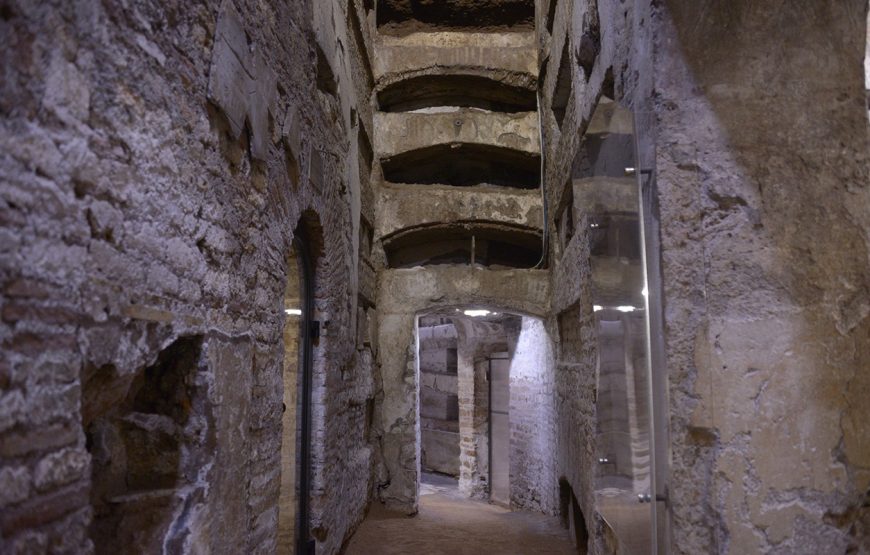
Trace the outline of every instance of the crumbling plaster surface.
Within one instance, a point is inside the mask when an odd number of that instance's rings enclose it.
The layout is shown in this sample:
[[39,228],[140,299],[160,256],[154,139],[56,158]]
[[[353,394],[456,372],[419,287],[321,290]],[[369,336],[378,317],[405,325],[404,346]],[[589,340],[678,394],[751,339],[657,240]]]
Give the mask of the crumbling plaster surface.
[[380,188],[378,208],[376,238],[387,238],[400,231],[429,224],[475,222],[488,222],[508,224],[541,230],[543,219],[541,195],[538,191],[498,188],[462,188],[434,185],[385,185]]
[[673,544],[676,553],[837,553],[870,551],[867,493],[870,486],[870,373],[870,199],[865,95],[860,60],[866,46],[866,1],[821,2],[799,9],[771,10],[746,1],[723,3],[672,0],[661,4],[655,13],[656,163],[661,211],[667,353],[671,397]]
[[381,158],[388,158],[395,155],[435,145],[448,145],[458,143],[477,144],[510,149],[527,154],[538,154],[540,149],[538,116],[536,112],[498,113],[476,109],[439,109],[430,109],[425,112],[397,113],[376,112],[375,125],[378,131],[375,141],[375,152]]
[[[184,3],[146,2],[124,7],[111,3],[7,2],[0,23],[5,77],[0,85],[0,175],[0,305],[2,309],[0,375],[0,551],[88,551],[90,470],[80,418],[81,369],[94,366],[107,381],[124,380],[154,361],[159,352],[179,336],[203,335],[208,349],[208,377],[213,380],[215,421],[209,433],[229,434],[212,445],[214,460],[196,476],[209,517],[189,521],[191,538],[205,551],[270,552],[275,544],[280,452],[282,299],[291,233],[304,210],[322,226],[318,272],[318,316],[332,324],[317,350],[329,360],[315,381],[315,471],[312,525],[323,553],[336,552],[363,512],[369,490],[369,449],[365,436],[365,402],[371,391],[370,354],[356,350],[352,333],[355,270],[350,200],[341,185],[349,180],[342,165],[330,162],[349,159],[346,136],[314,89],[314,56],[310,45],[311,3],[268,5],[240,1]],[[246,46],[226,41],[220,17],[236,10]],[[287,165],[291,154],[300,170],[298,181]],[[292,112],[300,115],[292,126],[283,125]]]
[[401,37],[379,35],[374,51],[373,70],[378,89],[402,79],[425,74],[453,74],[457,73],[478,74],[534,90],[537,71],[537,53],[533,41],[533,33],[470,33],[443,31],[442,32],[414,33]]
[[553,454],[556,449],[557,416],[555,409],[555,377],[556,367],[552,340],[544,322],[536,318],[522,317],[519,330],[515,331],[510,348],[510,494],[511,506],[517,509],[556,514],[559,510],[557,461]]
[[418,492],[417,484],[420,474],[419,417],[415,337],[416,317],[414,313],[391,314],[379,312],[377,324],[379,339],[378,361],[380,368],[381,387],[378,395],[376,408],[378,421],[374,423],[373,435],[377,438],[380,458],[376,460],[375,483],[377,498],[389,509],[414,514],[418,508]]

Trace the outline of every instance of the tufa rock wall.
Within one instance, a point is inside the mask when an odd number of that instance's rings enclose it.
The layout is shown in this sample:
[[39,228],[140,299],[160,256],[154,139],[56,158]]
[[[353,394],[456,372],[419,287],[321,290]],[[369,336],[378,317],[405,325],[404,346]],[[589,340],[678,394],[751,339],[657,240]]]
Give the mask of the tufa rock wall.
[[867,501],[870,466],[867,364],[870,360],[870,187],[868,131],[861,60],[866,46],[866,1],[822,2],[777,11],[740,1],[725,4],[673,1],[662,3],[655,12],[655,99],[658,154],[656,158],[661,209],[667,357],[671,398],[673,538],[676,553],[827,553],[866,552],[870,547]]

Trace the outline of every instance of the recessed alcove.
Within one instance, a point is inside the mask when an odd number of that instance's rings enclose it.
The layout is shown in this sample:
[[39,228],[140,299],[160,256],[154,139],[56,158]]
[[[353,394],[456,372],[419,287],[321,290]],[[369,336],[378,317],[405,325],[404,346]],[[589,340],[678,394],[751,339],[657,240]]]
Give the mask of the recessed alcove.
[[531,268],[541,260],[541,237],[538,231],[501,225],[470,222],[447,225],[433,225],[402,231],[383,240],[389,268],[407,268],[416,266],[450,264],[476,264],[494,269],[513,268]]
[[[113,367],[107,366],[87,371],[84,377],[83,425],[88,449],[91,454],[91,502],[94,514],[90,534],[96,554],[112,554],[120,552],[158,552],[165,546],[182,542],[187,530],[173,528],[197,477],[199,459],[195,454],[206,449],[209,442],[195,432],[207,415],[199,413],[204,393],[197,387],[195,377],[199,367],[202,337],[186,336],[178,339],[162,351],[154,364],[135,374],[132,380],[118,376]],[[111,399],[129,383],[122,401],[116,403]],[[101,397],[109,398],[109,403],[101,403]]]
[[436,2],[421,2],[417,0],[379,0],[377,8],[377,23],[379,32],[389,34],[403,34],[424,30],[453,29],[457,28],[493,31],[524,29],[532,30],[534,25],[535,7],[534,0],[443,0]]
[[385,180],[394,183],[423,184],[441,184],[457,186],[491,185],[526,189],[537,188],[540,182],[540,156],[506,148],[487,145],[458,143],[459,144],[442,144],[406,152],[382,160],[381,164]]
[[453,74],[443,75],[420,75],[401,80],[382,88],[377,94],[379,109],[386,112],[402,112],[442,106],[471,107],[508,113],[532,111],[536,110],[536,99],[534,90],[479,75]]

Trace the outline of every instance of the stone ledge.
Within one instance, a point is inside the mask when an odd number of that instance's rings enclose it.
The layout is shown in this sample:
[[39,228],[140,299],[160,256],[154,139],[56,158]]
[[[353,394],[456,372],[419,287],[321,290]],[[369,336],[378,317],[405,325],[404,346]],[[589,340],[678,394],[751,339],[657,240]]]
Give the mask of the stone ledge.
[[549,313],[550,294],[549,271],[532,269],[522,270],[490,270],[467,266],[446,265],[442,266],[384,270],[380,275],[379,306],[384,314],[411,314],[430,309],[455,306],[478,306],[543,317]]
[[511,149],[530,154],[540,154],[540,145],[538,129],[538,117],[536,112],[501,113],[469,108],[453,109],[429,109],[428,113],[414,112],[403,112],[395,113],[379,112],[375,114],[375,151],[378,158],[385,158],[413,150],[439,145],[456,143],[479,144]]
[[445,185],[386,185],[381,188],[380,200],[376,226],[376,239],[387,237],[406,229],[430,224],[468,222],[482,222],[505,223],[540,230],[543,225],[542,199],[539,190],[523,190],[489,187],[457,187]]

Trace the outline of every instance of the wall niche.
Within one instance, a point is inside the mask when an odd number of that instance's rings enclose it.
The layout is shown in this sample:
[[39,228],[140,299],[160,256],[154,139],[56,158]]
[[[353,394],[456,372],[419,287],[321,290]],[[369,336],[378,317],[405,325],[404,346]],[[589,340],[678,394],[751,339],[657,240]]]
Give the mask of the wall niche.
[[[202,336],[180,337],[160,353],[154,364],[126,379],[120,378],[111,366],[85,372],[82,411],[88,449],[92,457],[91,501],[93,513],[90,535],[96,554],[126,552],[155,553],[181,550],[189,529],[184,524],[196,499],[202,500],[204,491],[196,482],[209,443],[204,408],[205,393],[196,380],[201,361]],[[117,398],[127,382],[129,387],[121,401],[100,398],[104,395]]]

